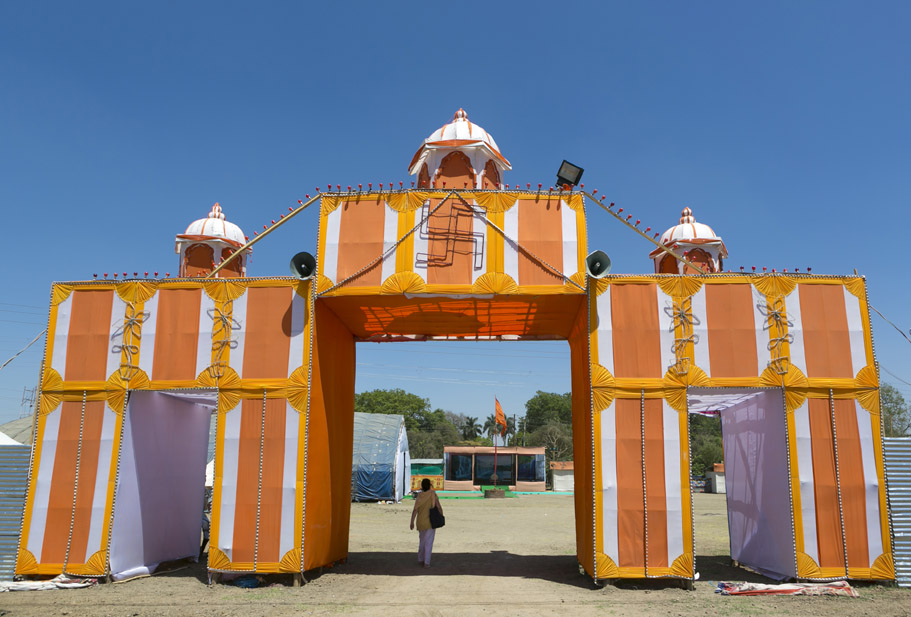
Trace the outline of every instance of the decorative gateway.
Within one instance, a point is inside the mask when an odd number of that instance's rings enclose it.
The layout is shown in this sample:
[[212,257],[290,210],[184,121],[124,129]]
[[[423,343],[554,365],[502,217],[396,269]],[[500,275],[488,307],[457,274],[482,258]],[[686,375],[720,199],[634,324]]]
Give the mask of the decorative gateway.
[[308,279],[256,278],[103,281],[54,284],[30,480],[16,571],[21,575],[67,574],[124,577],[197,552],[209,411],[217,411],[215,478],[208,568],[213,572],[302,572],[347,558],[351,477],[355,341],[438,339],[561,339],[571,348],[577,555],[580,564],[593,579],[659,577],[694,578],[688,416],[712,396],[739,392],[728,423],[746,465],[729,471],[729,492],[740,473],[741,499],[751,505],[737,530],[738,561],[777,577],[894,579],[883,469],[879,390],[864,281],[858,277],[710,274],[588,277],[584,194],[574,190],[507,190],[498,176],[509,167],[492,140],[462,113],[432,135],[414,158],[419,188],[322,193],[316,275]]

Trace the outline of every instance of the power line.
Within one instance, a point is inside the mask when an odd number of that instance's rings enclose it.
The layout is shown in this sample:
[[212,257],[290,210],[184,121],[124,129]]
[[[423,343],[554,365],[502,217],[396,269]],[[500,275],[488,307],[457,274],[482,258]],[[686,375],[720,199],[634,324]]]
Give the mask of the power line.
[[900,377],[899,377],[890,371],[885,367],[881,364],[880,363],[880,368],[897,380],[906,385],[911,386],[911,382],[906,381]]
[[0,366],[0,371],[8,365],[20,355],[23,353],[36,342],[45,334],[47,330],[45,329],[38,334],[31,342],[1,365]]
[[902,330],[896,325],[884,316],[881,312],[871,305],[869,305],[871,309],[877,313],[881,318],[894,328],[911,344],[911,338]]
[[22,304],[10,303],[0,302],[0,305],[7,306],[12,306],[26,308],[45,309],[48,308],[44,306],[26,305]]

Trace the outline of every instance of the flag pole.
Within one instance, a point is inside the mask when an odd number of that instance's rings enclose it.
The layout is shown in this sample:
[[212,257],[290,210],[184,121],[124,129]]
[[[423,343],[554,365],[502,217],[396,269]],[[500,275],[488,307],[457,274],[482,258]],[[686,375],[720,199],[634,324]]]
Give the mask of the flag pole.
[[[494,426],[495,431],[494,435],[495,457],[495,467],[493,476],[495,489],[498,485],[498,464],[497,451],[498,453],[497,445],[497,441],[496,437],[499,432],[499,424],[495,421]],[[494,402],[497,402],[496,397]],[[495,420],[496,420],[496,413],[495,415]]]

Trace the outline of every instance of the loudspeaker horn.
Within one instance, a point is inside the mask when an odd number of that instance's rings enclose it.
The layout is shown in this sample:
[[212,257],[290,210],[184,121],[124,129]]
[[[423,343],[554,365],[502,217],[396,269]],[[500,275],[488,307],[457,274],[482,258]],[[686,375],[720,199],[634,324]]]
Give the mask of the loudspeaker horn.
[[313,255],[307,252],[300,252],[293,256],[290,262],[290,269],[292,274],[296,277],[302,280],[308,279],[314,276],[316,271],[316,261]]
[[602,251],[596,250],[589,254],[586,260],[586,271],[589,277],[597,279],[602,278],[611,272],[611,261],[608,255]]

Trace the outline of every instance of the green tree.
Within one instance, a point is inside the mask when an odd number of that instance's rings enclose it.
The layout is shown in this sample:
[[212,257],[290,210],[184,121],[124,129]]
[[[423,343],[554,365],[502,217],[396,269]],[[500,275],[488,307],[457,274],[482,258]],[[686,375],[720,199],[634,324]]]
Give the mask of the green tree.
[[472,440],[479,436],[482,430],[481,426],[478,425],[478,418],[474,417],[467,417],[461,428],[462,435],[465,440]]
[[550,423],[571,424],[572,414],[572,406],[571,393],[560,394],[545,392],[539,390],[533,397],[526,402],[525,428],[527,432],[532,433],[541,427]]
[[400,389],[385,390],[380,389],[356,394],[354,408],[355,412],[367,413],[400,414],[404,416],[407,429],[431,428],[432,422],[429,400]]
[[886,436],[893,437],[908,436],[911,431],[911,409],[900,392],[893,385],[883,382],[880,388],[881,414]]
[[691,414],[690,419],[690,439],[692,455],[691,468],[693,476],[701,476],[712,470],[713,464],[723,462],[723,450],[720,417]]

